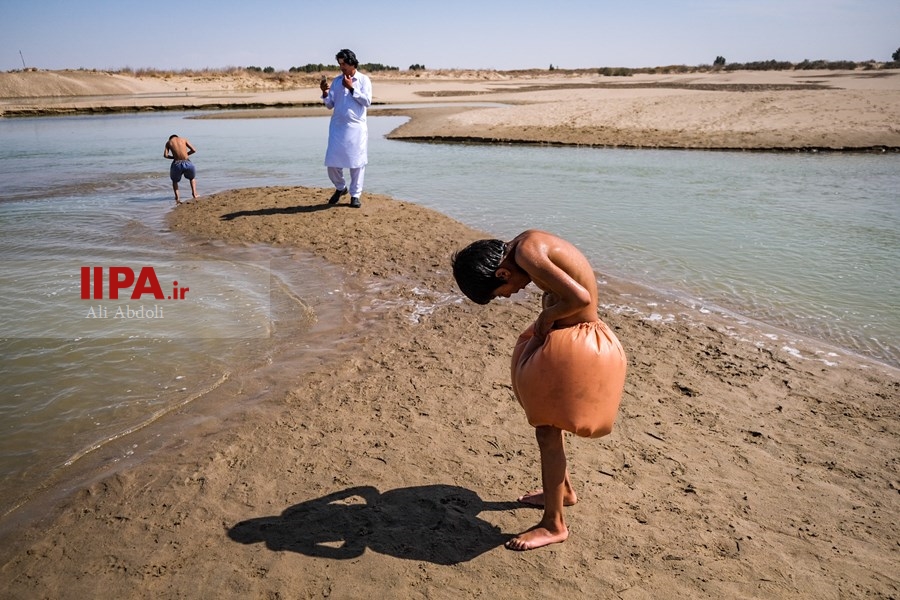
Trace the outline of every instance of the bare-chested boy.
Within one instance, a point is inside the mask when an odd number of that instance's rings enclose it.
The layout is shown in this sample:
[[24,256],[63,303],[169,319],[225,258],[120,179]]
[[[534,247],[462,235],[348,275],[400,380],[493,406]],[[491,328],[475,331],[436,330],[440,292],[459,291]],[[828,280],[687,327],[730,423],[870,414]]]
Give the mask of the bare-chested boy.
[[190,181],[192,194],[193,199],[197,199],[196,180],[196,168],[188,157],[196,152],[190,141],[173,134],[169,138],[165,145],[164,152],[164,158],[169,159],[173,159],[170,169],[170,177],[172,181],[176,205],[182,204],[180,199],[178,183],[184,175]]
[[562,507],[576,504],[577,497],[568,475],[563,430],[585,437],[600,437],[611,432],[623,390],[626,365],[625,355],[617,338],[598,317],[598,294],[596,277],[586,257],[570,243],[547,232],[529,229],[507,243],[497,240],[479,240],[453,255],[454,276],[462,292],[476,303],[486,304],[496,297],[510,297],[532,282],[543,291],[542,310],[532,325],[520,336],[513,353],[511,370],[513,389],[531,425],[535,427],[541,462],[542,489],[521,496],[518,501],[545,508],[539,524],[507,542],[506,547],[516,550],[527,550],[565,541],[568,535]]

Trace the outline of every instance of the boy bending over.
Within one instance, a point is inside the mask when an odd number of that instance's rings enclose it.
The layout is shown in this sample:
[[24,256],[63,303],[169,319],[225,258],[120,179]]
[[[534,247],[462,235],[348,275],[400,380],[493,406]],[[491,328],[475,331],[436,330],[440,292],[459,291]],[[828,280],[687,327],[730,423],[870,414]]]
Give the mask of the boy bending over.
[[531,425],[535,427],[541,462],[542,489],[521,496],[518,501],[545,508],[539,524],[507,542],[506,547],[515,550],[527,550],[565,541],[568,535],[562,508],[576,503],[577,497],[569,478],[564,447],[563,431],[594,438],[610,434],[616,417],[624,385],[627,358],[616,336],[598,317],[598,294],[596,277],[586,258],[569,242],[543,231],[527,230],[507,243],[497,240],[478,240],[453,255],[453,275],[462,292],[475,303],[484,304],[499,296],[508,298],[532,282],[543,291],[542,310],[534,322],[520,335],[512,356],[511,373],[513,390]]
[[197,152],[190,141],[175,134],[169,137],[164,148],[164,158],[173,160],[170,166],[170,178],[172,182],[176,205],[182,204],[180,197],[178,184],[183,175],[189,180],[193,199],[198,198],[195,178],[196,176],[196,170],[189,156]]

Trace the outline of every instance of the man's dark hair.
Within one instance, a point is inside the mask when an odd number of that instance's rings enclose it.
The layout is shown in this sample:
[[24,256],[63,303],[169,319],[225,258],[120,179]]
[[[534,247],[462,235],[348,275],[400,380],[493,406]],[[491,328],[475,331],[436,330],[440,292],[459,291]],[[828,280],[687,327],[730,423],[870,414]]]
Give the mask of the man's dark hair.
[[350,65],[354,67],[358,67],[359,63],[354,52],[348,49],[341,49],[336,55],[336,59],[341,60]]
[[496,272],[499,268],[505,254],[506,245],[503,241],[495,239],[486,239],[474,242],[452,256],[453,273],[460,290],[472,301],[482,305],[488,304],[493,297],[493,292],[506,281],[496,276]]

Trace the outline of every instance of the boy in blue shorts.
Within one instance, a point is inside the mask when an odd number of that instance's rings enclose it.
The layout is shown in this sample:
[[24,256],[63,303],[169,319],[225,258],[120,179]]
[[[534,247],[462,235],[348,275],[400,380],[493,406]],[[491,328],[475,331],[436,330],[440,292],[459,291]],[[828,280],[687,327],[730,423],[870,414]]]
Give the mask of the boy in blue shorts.
[[164,158],[172,159],[172,163],[170,169],[170,177],[172,181],[176,205],[183,204],[180,200],[178,183],[184,175],[190,181],[193,199],[197,199],[196,183],[195,179],[196,175],[195,167],[188,157],[196,152],[190,141],[173,134],[168,140],[165,146],[164,153]]

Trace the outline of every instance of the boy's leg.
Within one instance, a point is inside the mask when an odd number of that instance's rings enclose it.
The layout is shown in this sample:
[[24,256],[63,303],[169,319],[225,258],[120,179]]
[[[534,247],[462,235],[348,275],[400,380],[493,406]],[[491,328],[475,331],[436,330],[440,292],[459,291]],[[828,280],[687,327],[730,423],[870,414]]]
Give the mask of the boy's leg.
[[179,193],[179,188],[178,183],[181,178],[181,172],[176,161],[173,160],[170,166],[170,173],[169,173],[173,188],[175,197],[176,204],[181,204]]
[[192,194],[192,196],[195,200],[197,197],[196,184],[196,167],[192,162],[188,161],[184,165],[185,171],[185,175],[188,179],[190,183]]
[[[544,496],[543,489],[539,489],[520,496],[516,501],[526,504],[538,507],[544,507]],[[571,483],[568,472],[566,470],[564,486],[565,489],[563,501],[564,506],[571,506],[577,503],[577,495]]]
[[528,550],[565,541],[569,534],[563,518],[563,509],[567,478],[567,468],[562,429],[550,426],[541,426],[536,428],[536,436],[539,447],[541,460],[544,512],[541,521],[534,527],[507,542],[505,547],[516,550]]

